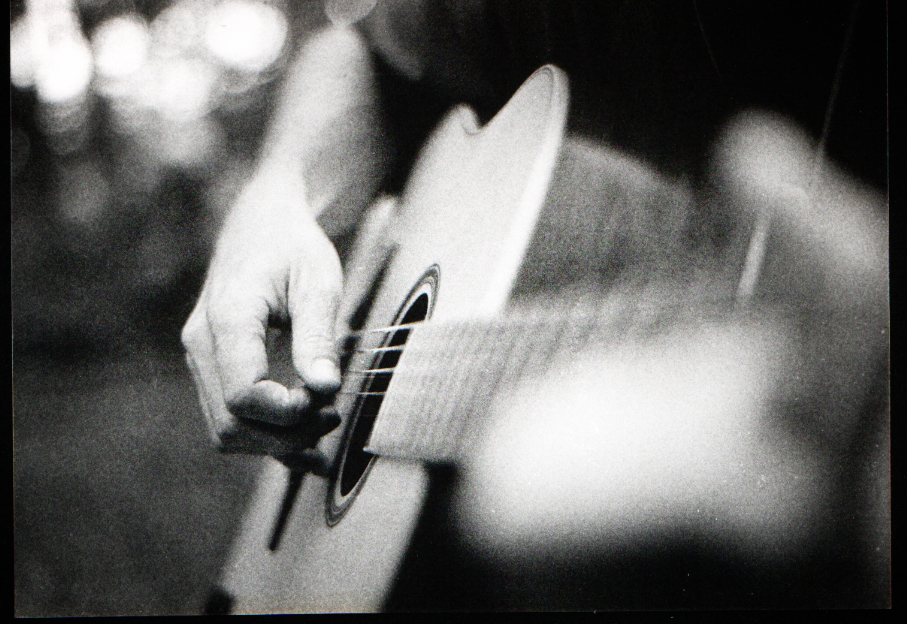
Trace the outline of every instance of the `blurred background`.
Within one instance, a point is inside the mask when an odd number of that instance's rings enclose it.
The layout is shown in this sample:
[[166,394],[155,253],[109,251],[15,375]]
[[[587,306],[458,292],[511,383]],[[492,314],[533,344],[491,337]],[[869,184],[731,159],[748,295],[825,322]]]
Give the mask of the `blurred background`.
[[[210,446],[179,343],[179,332],[195,301],[219,221],[250,171],[289,53],[325,19],[321,0],[12,0],[10,13],[11,254],[13,341],[15,615],[24,616],[198,614],[227,554],[232,533],[251,491],[255,460],[218,455]],[[887,72],[864,70],[887,57],[886,4],[863,2],[870,15],[857,35],[828,146],[830,155],[877,189],[887,188]],[[743,77],[737,95],[772,85],[781,96],[767,103],[791,114],[818,137],[836,62],[814,75],[778,42],[768,45],[756,27],[748,38],[736,35],[753,25],[738,19],[738,30],[710,30],[714,42],[729,48],[752,46],[755,69],[739,62],[732,68]],[[804,23],[846,30],[847,10],[819,13]],[[804,48],[822,58],[837,59],[840,38],[811,42]],[[885,604],[889,597],[886,581],[866,578],[868,604]],[[799,28],[803,21],[772,15],[765,19],[770,30]],[[799,106],[779,106],[804,91],[819,95]],[[814,81],[820,88],[801,89],[803,81]],[[807,4],[790,12],[810,13]],[[649,81],[645,74],[627,80]]]
[[272,0],[20,0],[10,3],[11,223],[13,338],[15,614],[31,616],[198,613],[228,548],[231,533],[250,489],[255,461],[212,453],[182,357],[178,334],[199,290],[212,237],[221,214],[248,173],[288,52],[324,18],[321,3]]

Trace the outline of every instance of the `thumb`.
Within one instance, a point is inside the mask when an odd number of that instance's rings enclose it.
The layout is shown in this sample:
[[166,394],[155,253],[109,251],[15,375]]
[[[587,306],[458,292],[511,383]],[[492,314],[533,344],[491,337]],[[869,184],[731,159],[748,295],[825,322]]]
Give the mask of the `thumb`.
[[329,242],[325,241],[330,249],[320,251],[316,261],[307,263],[290,281],[288,293],[288,305],[292,326],[292,352],[294,366],[308,389],[321,394],[328,394],[338,391],[341,382],[334,333],[336,317],[339,305],[342,282],[342,274],[337,254]]

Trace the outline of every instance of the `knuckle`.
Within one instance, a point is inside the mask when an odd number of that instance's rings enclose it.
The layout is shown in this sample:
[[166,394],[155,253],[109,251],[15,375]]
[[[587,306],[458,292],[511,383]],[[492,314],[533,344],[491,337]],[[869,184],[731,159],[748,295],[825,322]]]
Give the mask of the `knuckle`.
[[210,329],[215,335],[219,335],[231,332],[235,324],[234,315],[231,310],[230,306],[220,300],[210,302],[207,311],[207,322]]
[[298,333],[294,334],[294,346],[304,349],[314,347],[322,347],[325,345],[333,343],[333,337],[321,329],[313,327],[300,328]]
[[249,407],[249,398],[248,393],[245,388],[236,388],[225,392],[224,398],[226,407],[232,418],[245,415]]
[[239,421],[231,416],[227,416],[216,419],[212,424],[212,435],[216,449],[223,452],[229,452],[236,449],[241,439],[241,433]]
[[189,352],[193,352],[199,349],[202,339],[203,341],[204,325],[197,313],[193,313],[187,321],[181,331],[180,337],[183,348]]

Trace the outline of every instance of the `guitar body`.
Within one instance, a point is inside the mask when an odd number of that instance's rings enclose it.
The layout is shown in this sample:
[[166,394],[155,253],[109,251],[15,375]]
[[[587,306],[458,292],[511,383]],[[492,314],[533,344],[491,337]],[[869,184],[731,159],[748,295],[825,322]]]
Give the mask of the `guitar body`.
[[[433,321],[491,317],[504,311],[526,269],[524,260],[538,225],[561,154],[567,110],[567,81],[562,71],[550,66],[537,70],[492,121],[480,128],[473,113],[465,107],[454,109],[434,133],[415,168],[395,216],[393,251],[372,304],[365,328],[383,328],[406,320],[407,306],[418,300],[422,315]],[[252,505],[248,510],[220,584],[232,599],[231,613],[262,613],[372,611],[383,608],[425,502],[430,478],[422,462],[374,457],[354,484],[340,485],[347,443],[352,435],[363,377],[347,374],[336,404],[345,422],[320,442],[319,448],[335,461],[331,478],[305,477],[277,551],[266,548],[288,481],[289,471],[276,461],[266,459]],[[373,366],[374,355],[366,351],[354,357],[349,368]],[[366,249],[353,259],[350,270],[363,269],[355,259],[376,257]],[[355,307],[349,300],[343,309]]]
[[[783,306],[750,312],[715,303],[733,300],[748,242],[730,224],[719,250],[692,249],[686,234],[698,224],[692,191],[609,149],[566,135],[567,81],[562,71],[547,65],[534,73],[485,127],[465,106],[452,111],[429,139],[393,212],[381,201],[360,230],[360,241],[347,262],[346,297],[340,309],[352,331],[343,346],[343,386],[335,401],[343,424],[318,444],[332,464],[327,478],[306,475],[287,520],[278,549],[268,549],[292,475],[280,462],[265,460],[256,492],[219,583],[234,613],[350,612],[400,610],[635,608],[828,603],[853,570],[826,545],[822,532],[853,546],[858,536],[831,531],[843,511],[828,511],[823,501],[833,486],[834,452],[805,452],[782,424],[788,416],[765,407],[788,390],[778,379],[794,379],[805,388],[839,378],[856,406],[870,390],[870,377],[839,376],[836,365],[797,346],[815,343],[840,352],[840,336],[871,335],[860,323],[811,318]],[[595,425],[589,431],[586,456],[577,469],[582,476],[604,453],[624,470],[612,493],[608,482],[587,478],[581,496],[551,495],[565,482],[557,478],[543,491],[534,473],[517,495],[543,517],[547,536],[579,535],[602,509],[628,509],[654,518],[624,524],[672,531],[670,544],[623,535],[629,547],[597,557],[595,541],[576,540],[579,556],[541,556],[529,565],[512,551],[497,560],[475,546],[484,537],[482,526],[454,525],[457,512],[448,494],[475,441],[512,442],[510,452],[532,456],[524,430],[545,441],[556,428],[526,426],[534,417],[582,429],[602,405],[616,405],[646,416],[611,415],[627,425],[605,435]],[[628,359],[613,350],[608,371],[598,356],[584,369],[556,368],[561,378],[591,380],[587,403],[566,400],[584,393],[578,385],[541,386],[537,399],[555,397],[548,410],[511,403],[521,417],[515,429],[483,428],[482,418],[523,370],[534,384],[557,353],[578,354],[589,343],[589,327],[605,345],[664,333],[653,358]],[[647,406],[665,377],[677,383],[652,427]],[[561,316],[555,331],[522,323],[527,309]],[[617,401],[599,380],[637,375]],[[683,329],[684,319],[721,331],[704,340]],[[672,420],[675,404],[699,405],[695,418]],[[586,327],[578,295],[589,292],[595,315]],[[664,529],[662,501],[676,499],[680,505]],[[622,440],[655,445],[641,454],[620,446]],[[840,354],[841,361],[869,362],[860,350]],[[738,394],[738,373],[760,391]],[[700,519],[700,510],[715,507],[714,526]],[[507,515],[493,501],[483,508],[499,519]],[[493,483],[502,470],[482,472],[480,483]],[[659,447],[672,461],[646,462]],[[553,524],[565,508],[574,525]],[[623,303],[640,314],[620,317]],[[652,504],[647,511],[624,502]],[[553,502],[530,495],[545,491]],[[676,481],[675,474],[703,478]],[[689,491],[675,497],[674,484]],[[645,490],[634,502],[634,486]],[[763,485],[775,478],[778,490]]]

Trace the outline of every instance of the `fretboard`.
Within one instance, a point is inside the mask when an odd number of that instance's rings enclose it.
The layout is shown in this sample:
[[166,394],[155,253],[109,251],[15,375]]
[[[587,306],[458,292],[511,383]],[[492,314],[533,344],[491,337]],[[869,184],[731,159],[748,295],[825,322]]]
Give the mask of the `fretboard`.
[[413,329],[393,374],[366,448],[370,452],[383,456],[430,461],[456,461],[468,450],[484,428],[489,406],[497,398],[528,378],[544,374],[552,363],[591,346],[642,338],[681,318],[702,323],[709,316],[728,316],[727,305],[694,305],[686,303],[656,306],[636,303],[615,303],[599,307],[595,311],[575,310],[565,313],[538,311],[500,319],[422,324]]

